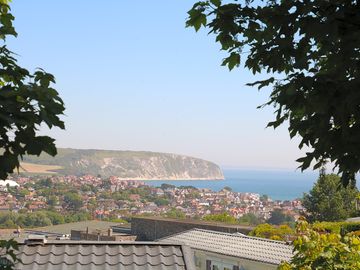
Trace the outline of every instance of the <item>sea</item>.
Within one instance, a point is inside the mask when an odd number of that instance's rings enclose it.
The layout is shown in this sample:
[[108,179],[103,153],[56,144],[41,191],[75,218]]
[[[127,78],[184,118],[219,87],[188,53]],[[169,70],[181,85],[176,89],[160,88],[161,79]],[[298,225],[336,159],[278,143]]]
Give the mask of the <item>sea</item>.
[[258,170],[236,169],[224,169],[223,172],[226,180],[187,180],[165,181],[156,180],[150,181],[146,181],[147,184],[154,186],[159,186],[163,183],[171,184],[177,186],[193,186],[197,188],[208,188],[214,191],[218,191],[226,186],[230,187],[233,191],[240,192],[248,192],[257,193],[261,195],[267,195],[274,200],[291,200],[302,197],[304,192],[308,193],[316,181],[320,173],[311,171],[305,172],[297,171],[275,170]]

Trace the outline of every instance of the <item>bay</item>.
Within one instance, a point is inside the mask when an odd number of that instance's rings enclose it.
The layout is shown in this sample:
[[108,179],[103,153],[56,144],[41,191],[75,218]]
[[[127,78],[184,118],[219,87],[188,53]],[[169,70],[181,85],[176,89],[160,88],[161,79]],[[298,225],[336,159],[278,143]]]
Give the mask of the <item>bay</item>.
[[163,183],[171,184],[177,186],[185,186],[190,185],[199,188],[208,188],[215,191],[219,191],[226,186],[231,187],[233,191],[240,192],[247,192],[258,193],[262,195],[265,194],[274,200],[290,200],[298,198],[301,198],[304,192],[309,192],[318,177],[318,172],[306,172],[294,171],[258,170],[232,169],[223,169],[225,180],[187,180],[165,181],[158,180],[146,181],[147,184],[154,186],[159,186]]

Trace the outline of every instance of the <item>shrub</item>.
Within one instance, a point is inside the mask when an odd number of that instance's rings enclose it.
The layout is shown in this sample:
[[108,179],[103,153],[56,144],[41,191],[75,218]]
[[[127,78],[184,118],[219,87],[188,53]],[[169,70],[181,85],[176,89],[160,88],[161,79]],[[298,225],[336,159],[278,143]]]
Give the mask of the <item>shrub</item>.
[[253,236],[270,239],[275,240],[280,240],[287,241],[295,235],[295,231],[290,226],[286,225],[275,226],[270,224],[264,223],[266,224],[261,224],[257,226],[254,230],[250,232],[250,235]]
[[344,270],[349,270],[360,269],[360,238],[352,233],[347,234],[343,236],[337,233],[321,233],[315,230],[305,221],[300,221],[297,226],[297,234],[299,235],[293,243],[294,247],[294,255],[290,262],[283,262],[278,269],[283,270],[318,269],[335,270],[339,269]]
[[354,222],[350,223],[346,223],[342,224],[340,231],[340,232],[342,235],[346,235],[348,233],[352,232],[359,233],[360,231],[360,222]]

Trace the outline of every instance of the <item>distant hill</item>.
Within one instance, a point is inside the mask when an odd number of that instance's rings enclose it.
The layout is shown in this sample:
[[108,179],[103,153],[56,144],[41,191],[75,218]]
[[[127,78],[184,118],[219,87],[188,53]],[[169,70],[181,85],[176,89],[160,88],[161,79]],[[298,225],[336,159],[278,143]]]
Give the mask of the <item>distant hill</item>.
[[51,171],[62,174],[73,175],[82,175],[86,174],[99,175],[104,177],[115,176],[126,179],[133,179],[146,180],[150,179],[157,180],[191,180],[200,179],[208,180],[225,179],[219,166],[211,162],[196,158],[174,154],[136,151],[121,151],[99,150],[86,150],[63,148],[59,148],[57,156],[53,157],[46,154],[41,155],[40,157],[32,156],[25,157],[24,161],[28,168],[36,168],[36,166],[28,166],[32,164],[57,166],[59,167],[52,167]]

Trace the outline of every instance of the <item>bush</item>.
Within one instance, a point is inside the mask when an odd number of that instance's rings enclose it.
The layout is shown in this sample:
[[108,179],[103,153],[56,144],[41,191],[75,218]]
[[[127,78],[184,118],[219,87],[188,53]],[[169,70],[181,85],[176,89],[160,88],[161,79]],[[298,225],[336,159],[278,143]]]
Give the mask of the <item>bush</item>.
[[259,217],[252,213],[248,213],[239,218],[238,222],[241,224],[257,225],[261,223],[261,219]]
[[275,209],[275,210],[271,212],[271,217],[266,222],[274,225],[278,225],[288,223],[286,224],[292,223],[296,222],[295,221],[293,217],[284,213],[283,211],[279,209]]
[[165,217],[177,219],[185,219],[185,213],[178,209],[174,208],[171,209],[163,215],[165,216]]
[[128,221],[120,218],[115,218],[117,219],[112,219],[109,221],[113,222],[125,224],[128,224]]
[[168,199],[160,197],[161,198],[156,198],[154,201],[154,203],[158,206],[170,205],[168,204],[170,203]]
[[359,233],[360,231],[360,222],[353,222],[351,223],[346,223],[342,224],[340,231],[341,235],[345,235],[351,232],[355,232]]
[[315,222],[312,226],[313,229],[318,232],[323,233],[335,233],[339,234],[341,229],[341,227],[344,222]]
[[343,236],[336,233],[324,233],[322,234],[315,230],[305,221],[300,221],[297,226],[297,234],[299,235],[293,243],[294,247],[294,255],[290,262],[284,262],[279,266],[279,270],[317,269],[319,270],[323,269],[330,270],[349,270],[360,269],[360,238],[350,233]]
[[266,224],[261,224],[255,227],[256,228],[252,231],[251,231],[249,235],[264,238],[275,240],[280,240],[287,241],[293,237],[294,237],[295,233],[294,228],[293,230],[290,226],[286,225],[275,226],[270,224],[264,223]]
[[226,223],[230,224],[234,224],[238,223],[234,216],[229,215],[227,212],[223,212],[225,213],[217,214],[213,214],[204,216],[203,220],[208,221],[213,221]]
[[335,233],[339,234],[344,235],[350,232],[353,232],[360,231],[360,222],[317,222],[312,225],[313,229],[318,232],[323,233]]

